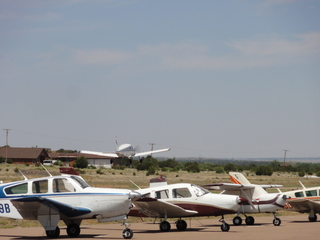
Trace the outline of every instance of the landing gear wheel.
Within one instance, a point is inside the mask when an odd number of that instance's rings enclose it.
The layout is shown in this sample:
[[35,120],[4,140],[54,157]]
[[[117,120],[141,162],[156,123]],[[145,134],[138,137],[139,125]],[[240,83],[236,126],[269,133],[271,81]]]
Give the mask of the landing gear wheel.
[[274,226],[280,226],[281,222],[282,221],[278,218],[275,218],[273,221]]
[[311,223],[312,222],[316,222],[317,220],[317,216],[315,215],[311,217],[310,215],[308,218]]
[[160,223],[160,229],[162,232],[166,232],[170,231],[171,227],[169,222],[165,221],[164,221]]
[[46,233],[47,237],[50,238],[58,238],[60,234],[60,228],[57,226],[55,230],[47,230]]
[[238,216],[237,216],[233,218],[233,224],[237,226],[242,224],[242,218]]
[[78,237],[80,233],[80,229],[79,225],[78,225],[74,223],[70,224],[69,224],[67,228],[67,232],[68,236],[73,238]]
[[254,221],[255,221],[253,217],[251,216],[248,217],[247,216],[245,220],[246,224],[247,225],[254,225]]
[[223,223],[221,226],[221,230],[224,232],[228,232],[230,229],[230,225],[226,223]]
[[123,238],[126,239],[131,239],[133,236],[133,231],[131,229],[127,228],[128,229],[124,229],[122,233]]
[[180,231],[184,231],[185,229],[186,231],[187,225],[186,221],[182,220],[178,220],[176,223],[176,228]]

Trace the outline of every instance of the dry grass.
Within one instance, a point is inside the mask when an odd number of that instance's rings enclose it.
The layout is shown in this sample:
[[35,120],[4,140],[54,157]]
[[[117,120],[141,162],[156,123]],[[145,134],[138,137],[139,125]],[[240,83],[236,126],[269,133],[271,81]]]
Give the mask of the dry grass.
[[[226,182],[231,183],[228,174],[217,174],[214,172],[207,171],[199,173],[189,173],[185,171],[173,172],[157,172],[157,175],[151,176],[146,176],[146,171],[138,171],[134,169],[117,170],[109,169],[101,169],[102,174],[97,174],[97,169],[85,169],[81,176],[93,187],[106,187],[132,189],[133,190],[138,188],[130,182],[130,180],[140,187],[144,188],[149,186],[149,180],[160,175],[164,175],[167,179],[168,184],[179,183],[193,183],[198,185],[202,185],[212,183]],[[256,184],[276,184],[285,186],[281,189],[284,191],[301,188],[299,181],[301,181],[306,187],[319,186],[320,179],[314,178],[299,178],[297,174],[293,173],[275,173],[271,176],[257,176],[253,173],[249,172],[242,173],[247,177],[250,182]],[[13,165],[2,164],[0,167],[0,181],[9,182],[23,180],[23,176],[18,172],[16,168],[19,168],[25,175],[28,179],[47,176],[49,175],[40,167],[20,165]],[[18,226],[22,227],[41,226],[38,221],[16,220],[4,218],[0,218],[0,228],[8,228]],[[59,170],[57,166],[49,166],[48,171],[53,175],[60,175]],[[296,213],[285,211],[279,211],[280,216],[296,214]],[[96,224],[97,220],[86,220],[81,224]],[[137,218],[130,218],[130,222],[141,221]],[[270,189],[269,192],[278,191],[275,189]],[[63,225],[62,220],[59,224]]]

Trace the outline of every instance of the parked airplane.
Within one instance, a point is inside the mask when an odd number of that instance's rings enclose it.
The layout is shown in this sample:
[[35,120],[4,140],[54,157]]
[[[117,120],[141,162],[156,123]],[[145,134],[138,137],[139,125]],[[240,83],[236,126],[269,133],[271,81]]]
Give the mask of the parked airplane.
[[252,216],[247,216],[246,213],[251,213],[272,212],[274,216],[273,224],[278,227],[281,223],[281,220],[276,217],[276,211],[285,207],[287,196],[283,194],[277,193],[269,193],[264,189],[269,188],[277,188],[283,185],[260,185],[252,184],[246,179],[242,173],[236,172],[229,172],[230,178],[234,184],[225,183],[209,184],[204,186],[205,188],[210,189],[218,190],[219,189],[224,190],[221,194],[228,194],[237,195],[245,198],[249,200],[243,203],[241,207],[236,211],[237,215],[233,220],[234,225],[242,225],[242,218],[238,215],[243,214],[245,217],[245,223],[248,225],[253,225],[255,220]]
[[81,153],[88,154],[101,155],[99,156],[115,157],[113,158],[120,157],[128,158],[130,159],[134,157],[140,157],[150,155],[156,153],[164,152],[166,151],[170,151],[171,148],[167,148],[163,149],[149,151],[143,152],[136,152],[136,149],[130,144],[122,144],[119,146],[116,138],[116,143],[117,149],[115,153],[109,152],[100,152],[83,150],[79,152]]
[[[0,217],[4,217],[17,219],[38,220],[46,231],[47,238],[56,238],[61,234],[58,225],[59,220],[63,220],[67,227],[67,234],[71,237],[77,237],[80,233],[80,226],[82,219],[96,219],[100,222],[119,220],[125,220],[132,206],[132,199],[140,198],[140,194],[134,191],[121,189],[105,188],[98,188],[90,187],[82,177],[73,175],[51,176],[51,173],[49,177],[45,177],[33,179],[27,179],[20,181],[0,184]],[[133,234],[132,230],[126,226],[122,233],[123,236],[126,240],[132,238]]]
[[313,222],[317,221],[317,217],[316,213],[320,213],[320,187],[313,187],[307,188],[299,181],[302,187],[302,189],[298,190],[283,192],[283,194],[285,194],[291,198],[287,200],[287,205],[286,203],[285,209],[288,210],[296,211],[300,213],[309,213],[309,218],[308,216],[309,221]]
[[170,231],[171,227],[169,221],[168,223],[167,218],[176,218],[180,219],[175,222],[177,229],[181,231],[187,229],[187,222],[181,219],[183,217],[212,216],[222,216],[220,222],[222,222],[221,229],[223,231],[229,231],[230,227],[224,220],[224,215],[237,211],[241,204],[245,203],[247,200],[242,197],[229,195],[223,195],[211,193],[207,190],[196,185],[187,183],[167,184],[164,178],[159,178],[159,181],[150,184],[149,188],[135,190],[142,195],[142,198],[133,201],[135,206],[129,212],[128,216],[145,217],[160,218],[164,219],[160,224],[160,230],[165,232]]

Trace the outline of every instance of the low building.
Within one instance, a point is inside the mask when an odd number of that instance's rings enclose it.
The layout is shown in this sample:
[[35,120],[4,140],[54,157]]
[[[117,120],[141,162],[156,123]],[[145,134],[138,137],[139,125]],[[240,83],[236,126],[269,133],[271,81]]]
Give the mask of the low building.
[[113,159],[115,158],[103,156],[91,154],[75,153],[64,153],[56,152],[52,152],[50,153],[49,154],[51,159],[58,160],[60,160],[63,164],[64,165],[68,166],[72,166],[76,159],[82,156],[84,156],[88,161],[88,165],[94,166],[98,168],[101,167],[107,168],[111,168],[113,165]]
[[47,152],[44,148],[28,148],[8,147],[0,147],[0,156],[5,159],[10,159],[15,163],[24,164],[28,164],[43,163],[44,160],[49,158],[49,156]]

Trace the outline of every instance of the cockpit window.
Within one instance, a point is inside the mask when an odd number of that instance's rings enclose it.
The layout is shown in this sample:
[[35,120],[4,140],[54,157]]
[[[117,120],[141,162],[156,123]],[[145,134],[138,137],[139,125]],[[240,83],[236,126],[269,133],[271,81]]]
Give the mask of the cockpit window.
[[91,186],[82,179],[82,178],[75,176],[71,176],[71,178],[75,180],[83,189],[89,187]]
[[188,188],[177,188],[172,190],[173,198],[188,198],[192,196]]
[[304,195],[302,191],[300,192],[295,192],[295,197],[304,197]]
[[11,187],[6,188],[5,190],[6,194],[26,194],[28,191],[28,185],[27,183],[23,183],[23,184],[16,185]]
[[192,185],[192,188],[195,193],[197,197],[200,197],[208,193],[209,193],[209,191],[203,188],[196,185]]
[[34,181],[32,184],[32,192],[35,193],[47,193],[48,191],[48,180],[42,180],[38,181]]
[[53,179],[53,192],[57,193],[64,192],[75,192],[75,190],[73,186],[67,179],[63,178],[55,178],[57,179]]
[[169,198],[169,191],[167,190],[160,190],[162,191],[157,191],[155,192],[156,196],[154,196],[158,199],[165,199]]

